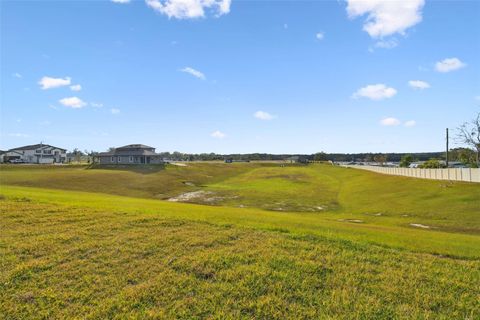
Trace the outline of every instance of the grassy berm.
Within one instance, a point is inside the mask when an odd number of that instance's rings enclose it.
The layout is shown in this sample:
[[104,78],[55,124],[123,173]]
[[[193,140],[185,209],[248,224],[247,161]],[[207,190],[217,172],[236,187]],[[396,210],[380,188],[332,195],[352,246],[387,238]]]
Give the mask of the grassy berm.
[[[302,166],[281,167],[276,164],[193,164],[188,167],[178,167],[134,169],[68,167],[0,166],[0,319],[364,319],[480,319],[480,185],[423,180],[379,175],[359,170],[321,166]],[[157,200],[201,190],[217,200],[213,203],[201,198],[195,201],[215,206]]]

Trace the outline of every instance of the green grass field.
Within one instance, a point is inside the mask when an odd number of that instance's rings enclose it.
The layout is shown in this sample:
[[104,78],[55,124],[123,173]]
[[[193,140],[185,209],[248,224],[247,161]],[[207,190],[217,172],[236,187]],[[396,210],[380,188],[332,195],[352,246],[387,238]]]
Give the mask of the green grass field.
[[[278,164],[251,164],[195,163],[186,167],[102,168],[88,169],[84,166],[45,167],[39,166],[0,166],[0,206],[1,210],[0,257],[0,318],[158,318],[265,319],[336,318],[390,319],[395,318],[458,319],[478,319],[480,313],[480,185],[387,176],[359,170],[320,165],[282,167]],[[199,196],[186,200],[191,203],[159,201],[195,191]],[[411,224],[420,224],[430,229],[416,227]]]

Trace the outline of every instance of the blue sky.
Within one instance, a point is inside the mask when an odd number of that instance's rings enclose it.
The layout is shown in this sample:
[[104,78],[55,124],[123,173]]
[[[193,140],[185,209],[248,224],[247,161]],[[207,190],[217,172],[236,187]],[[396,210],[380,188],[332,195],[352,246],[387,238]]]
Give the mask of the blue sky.
[[480,2],[475,1],[314,1],[157,0],[137,1],[1,1],[1,108],[0,149],[43,142],[70,149],[76,148],[103,151],[109,147],[142,142],[163,151],[235,153],[259,152],[278,153],[350,152],[408,152],[443,150],[445,127],[454,128],[473,117],[480,109]]

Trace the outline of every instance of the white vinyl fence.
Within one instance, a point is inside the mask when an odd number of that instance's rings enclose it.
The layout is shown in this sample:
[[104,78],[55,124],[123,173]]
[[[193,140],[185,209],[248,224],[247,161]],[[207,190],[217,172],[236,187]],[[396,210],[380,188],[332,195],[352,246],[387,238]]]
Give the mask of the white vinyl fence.
[[456,168],[434,169],[406,168],[398,168],[374,166],[362,165],[344,165],[344,167],[356,168],[357,169],[362,169],[384,174],[404,176],[427,179],[443,180],[462,181],[480,183],[480,168]]

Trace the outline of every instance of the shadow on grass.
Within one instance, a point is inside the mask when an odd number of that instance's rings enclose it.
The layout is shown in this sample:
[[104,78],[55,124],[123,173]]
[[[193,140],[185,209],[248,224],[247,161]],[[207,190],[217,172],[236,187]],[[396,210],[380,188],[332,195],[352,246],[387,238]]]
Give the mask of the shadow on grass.
[[92,164],[85,168],[91,170],[99,169],[104,170],[109,170],[128,171],[143,174],[149,174],[154,173],[165,170],[166,164],[145,164],[123,165],[114,165],[96,164]]

